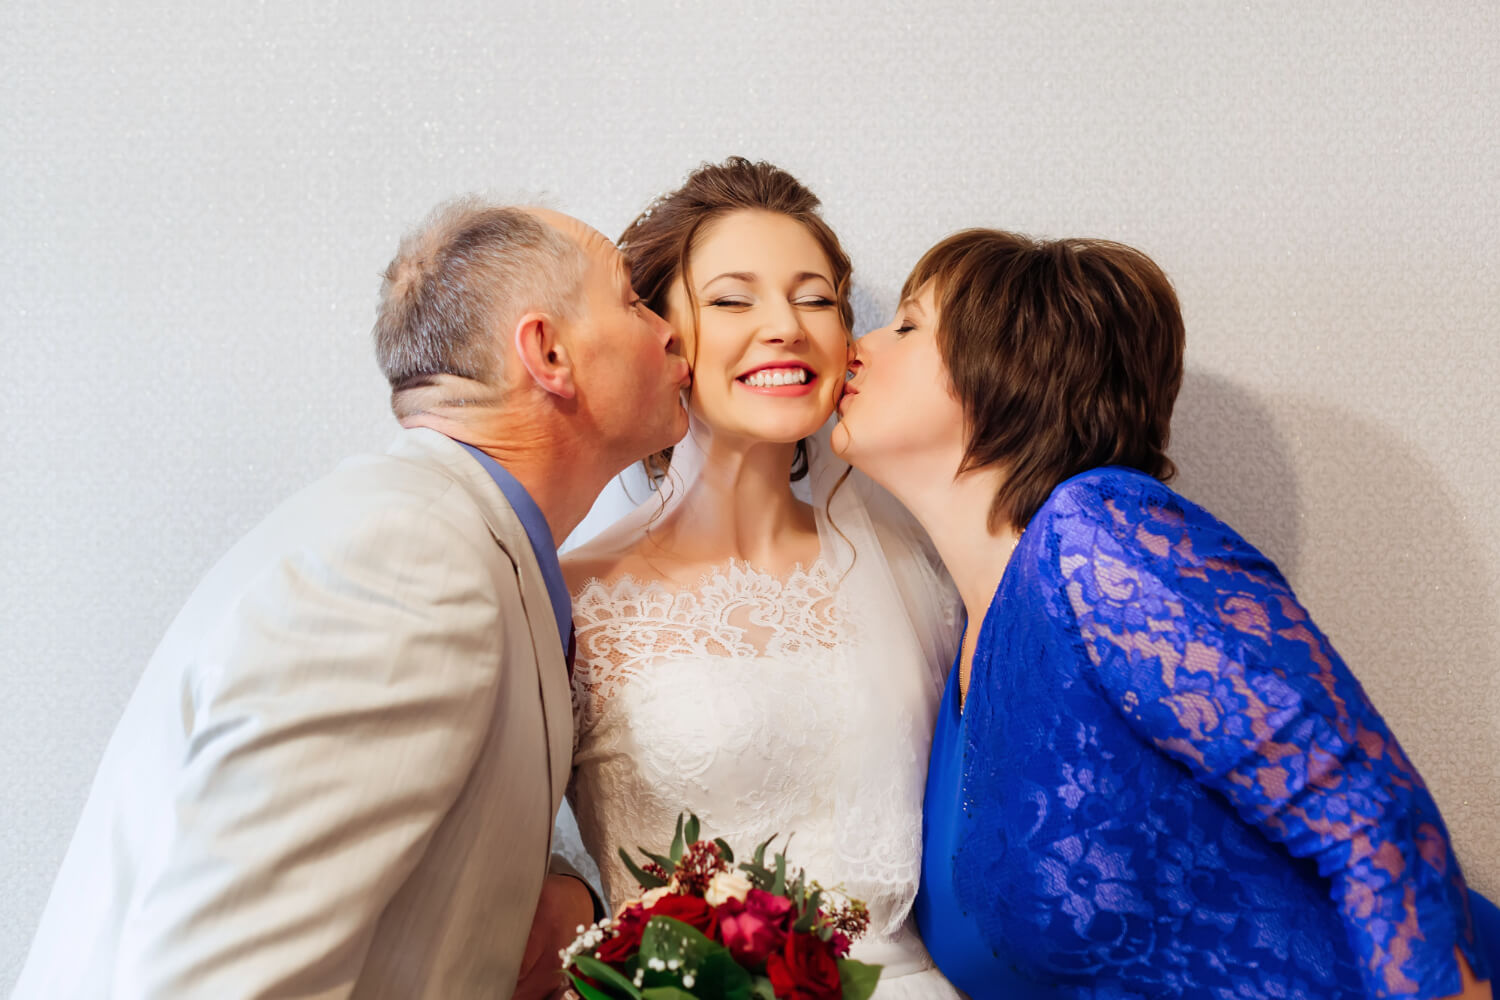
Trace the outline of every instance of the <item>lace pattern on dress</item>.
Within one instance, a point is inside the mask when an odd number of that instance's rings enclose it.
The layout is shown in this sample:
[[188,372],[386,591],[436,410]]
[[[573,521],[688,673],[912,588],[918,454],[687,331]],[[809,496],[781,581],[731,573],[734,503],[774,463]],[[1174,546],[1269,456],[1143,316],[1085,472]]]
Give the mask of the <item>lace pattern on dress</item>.
[[667,659],[751,659],[759,657],[798,658],[833,651],[846,633],[835,596],[836,576],[821,558],[806,570],[800,564],[787,576],[779,577],[737,560],[705,573],[692,589],[626,575],[607,583],[591,578],[573,598],[578,654],[573,687],[576,732],[581,736],[593,727],[605,702],[627,681],[652,663]]

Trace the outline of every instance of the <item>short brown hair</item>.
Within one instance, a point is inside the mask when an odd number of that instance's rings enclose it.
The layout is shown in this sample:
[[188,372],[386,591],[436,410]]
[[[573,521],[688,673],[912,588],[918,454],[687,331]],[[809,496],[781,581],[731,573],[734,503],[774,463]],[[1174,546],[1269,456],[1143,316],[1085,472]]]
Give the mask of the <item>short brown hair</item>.
[[529,309],[545,308],[561,316],[572,315],[587,261],[575,242],[524,208],[488,204],[470,196],[440,205],[418,229],[407,235],[383,275],[378,313],[373,332],[378,363],[392,390],[392,409],[404,417],[403,397],[413,390],[433,384],[439,375],[453,375],[480,382],[496,382],[501,357],[492,331]]
[[[852,266],[835,233],[819,213],[820,200],[789,172],[764,161],[753,162],[743,157],[730,157],[720,164],[703,164],[689,175],[682,187],[659,197],[624,230],[617,244],[629,262],[633,287],[651,310],[665,317],[673,282],[687,274],[690,255],[706,225],[718,218],[742,210],[760,210],[786,216],[802,224],[816,240],[829,259],[838,307],[846,332],[853,329]],[[653,481],[660,481],[671,459],[671,447],[645,460],[646,469]],[[799,442],[792,478],[800,479],[807,471],[805,443]],[[696,328],[697,301],[691,287],[686,288]]]
[[1128,466],[1167,482],[1176,472],[1166,454],[1172,409],[1182,381],[1185,333],[1177,297],[1165,273],[1144,253],[1116,242],[1091,239],[1040,240],[999,230],[969,229],[948,237],[924,254],[903,286],[903,301],[932,281],[938,308],[937,343],[967,422],[968,443],[960,472],[998,464],[1007,474],[990,510],[990,529],[1005,523],[1022,530],[1057,485],[1082,471],[1105,465]]

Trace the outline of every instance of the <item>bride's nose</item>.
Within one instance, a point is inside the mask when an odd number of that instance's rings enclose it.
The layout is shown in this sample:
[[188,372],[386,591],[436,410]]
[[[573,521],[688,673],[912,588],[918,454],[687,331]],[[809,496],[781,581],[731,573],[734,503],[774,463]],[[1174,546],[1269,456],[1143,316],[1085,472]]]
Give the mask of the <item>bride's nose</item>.
[[765,318],[759,334],[763,341],[769,343],[794,344],[803,341],[806,335],[795,307],[789,302],[771,308]]

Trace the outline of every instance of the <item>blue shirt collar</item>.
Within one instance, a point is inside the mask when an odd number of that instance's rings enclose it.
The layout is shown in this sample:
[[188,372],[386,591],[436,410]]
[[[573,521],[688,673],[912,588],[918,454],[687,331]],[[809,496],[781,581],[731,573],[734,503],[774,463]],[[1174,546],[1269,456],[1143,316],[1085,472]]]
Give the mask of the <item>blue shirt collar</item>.
[[492,457],[479,449],[464,442],[457,442],[470,452],[493,479],[510,504],[523,527],[542,573],[553,609],[563,652],[567,656],[572,628],[571,617],[571,600],[562,573],[553,536],[543,513],[519,481]]

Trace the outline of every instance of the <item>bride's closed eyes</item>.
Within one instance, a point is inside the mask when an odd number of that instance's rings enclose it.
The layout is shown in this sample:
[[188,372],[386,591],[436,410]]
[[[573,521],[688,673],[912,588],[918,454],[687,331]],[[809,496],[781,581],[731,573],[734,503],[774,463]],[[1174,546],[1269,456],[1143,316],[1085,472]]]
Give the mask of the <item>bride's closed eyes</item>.
[[[812,309],[827,309],[836,307],[837,303],[830,290],[832,284],[825,276],[805,273],[797,276],[799,284],[787,298],[795,306]],[[757,296],[750,292],[731,292],[725,291],[714,294],[706,287],[698,296],[706,307],[732,310],[750,308],[757,304]],[[721,279],[733,279],[754,287],[758,277],[749,273],[721,274],[707,285],[711,286]],[[810,290],[808,284],[815,285]]]

